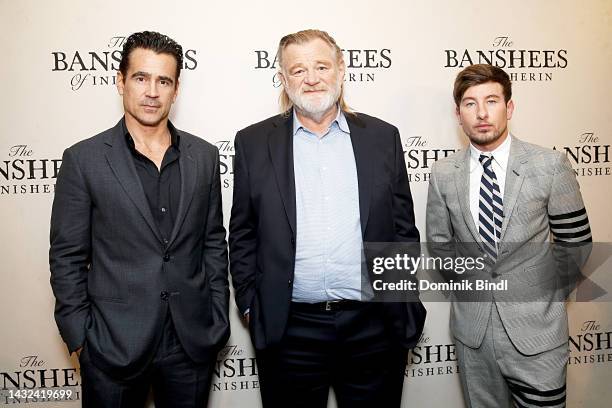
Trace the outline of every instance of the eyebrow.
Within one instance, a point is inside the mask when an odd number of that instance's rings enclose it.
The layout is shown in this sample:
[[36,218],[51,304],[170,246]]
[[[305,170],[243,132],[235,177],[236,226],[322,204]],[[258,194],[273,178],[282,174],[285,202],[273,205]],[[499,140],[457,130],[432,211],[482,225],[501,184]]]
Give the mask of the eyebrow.
[[[499,99],[502,97],[499,95],[495,94],[486,95],[484,99],[495,98]],[[462,102],[466,101],[467,100],[476,100],[476,98],[475,97],[471,97],[467,96],[469,97],[463,97],[461,101]]]
[[151,75],[152,74],[142,71],[136,71],[138,72],[134,72],[131,76],[133,78],[139,76],[150,77]]
[[165,80],[168,81],[168,82],[173,84],[174,82],[175,81],[171,78],[166,76],[161,75],[163,76],[159,76],[160,81],[161,80]]
[[[324,59],[320,60],[315,60],[314,63],[316,65],[320,64],[327,65],[332,65],[333,63],[333,61]],[[304,67],[309,64],[308,63],[301,61],[290,66],[289,69],[292,69],[296,67]]]
[[[131,76],[133,78],[140,76],[147,77],[145,78],[150,78],[152,75],[150,73],[142,71],[136,71],[138,72],[134,72]],[[163,75],[162,75],[158,77],[160,80],[164,80],[169,82],[173,84],[174,82],[174,80],[170,77]]]

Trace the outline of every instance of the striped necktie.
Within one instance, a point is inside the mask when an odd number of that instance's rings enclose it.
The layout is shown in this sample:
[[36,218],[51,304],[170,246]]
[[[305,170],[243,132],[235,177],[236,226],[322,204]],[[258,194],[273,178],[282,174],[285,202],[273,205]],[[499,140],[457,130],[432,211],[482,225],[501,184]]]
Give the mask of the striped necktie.
[[495,260],[497,257],[498,249],[497,244],[501,236],[501,231],[503,219],[503,203],[496,176],[492,168],[493,156],[480,155],[479,160],[483,167],[483,174],[481,179],[479,205],[479,234],[482,239],[483,245],[487,253]]

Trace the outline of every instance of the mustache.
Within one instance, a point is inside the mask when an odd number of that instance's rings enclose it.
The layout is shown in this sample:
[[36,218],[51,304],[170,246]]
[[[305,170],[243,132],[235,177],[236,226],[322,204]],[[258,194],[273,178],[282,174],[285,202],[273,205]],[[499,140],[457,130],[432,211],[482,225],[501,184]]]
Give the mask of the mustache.
[[325,87],[314,87],[312,88],[306,88],[302,89],[302,93],[308,92],[319,91],[325,91],[329,90]]
[[159,108],[157,107],[161,107],[161,105],[158,101],[150,99],[146,99],[141,102],[142,107],[143,106],[154,107]]

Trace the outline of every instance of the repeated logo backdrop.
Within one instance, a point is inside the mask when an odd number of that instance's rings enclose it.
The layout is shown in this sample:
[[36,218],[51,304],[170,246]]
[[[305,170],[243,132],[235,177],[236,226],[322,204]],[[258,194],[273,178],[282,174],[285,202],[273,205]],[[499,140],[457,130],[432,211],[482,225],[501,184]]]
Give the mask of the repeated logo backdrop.
[[41,158],[34,148],[24,144],[19,144],[8,147],[0,168],[0,195],[35,194],[48,194],[54,192],[55,184],[55,180],[61,164],[61,158]]
[[[360,82],[375,82],[377,74],[390,69],[392,65],[392,50],[387,48],[379,48],[377,49],[342,49],[347,71],[345,78],[345,82],[349,83]],[[272,50],[255,50],[256,62],[255,70],[267,69],[271,73],[273,86],[279,88],[281,84],[277,74],[279,63],[276,53],[276,47]]]
[[[52,67],[53,72],[63,73],[65,77],[69,78],[70,88],[74,91],[78,91],[84,86],[93,86],[116,85],[116,75],[121,59],[121,51],[128,35],[113,35],[102,48],[93,50],[55,51],[51,52],[53,62]],[[196,50],[192,49],[187,49],[184,43],[183,62],[182,70],[195,70],[197,67]]]
[[484,49],[445,49],[445,68],[463,68],[470,65],[484,63],[506,69],[512,81],[552,81],[556,70],[568,68],[568,49],[534,49],[528,46],[518,44],[507,34],[494,37]]
[[[464,147],[466,142],[455,120],[451,86],[458,70],[472,63],[488,62],[508,70],[514,83],[515,112],[510,130],[521,139],[565,152],[577,173],[591,221],[595,241],[611,242],[612,226],[607,203],[611,182],[612,112],[609,105],[612,27],[609,23],[612,5],[608,0],[516,2],[435,0],[429,2],[312,0],[302,8],[277,0],[212,5],[187,0],[172,4],[156,0],[143,4],[95,0],[85,5],[75,0],[58,0],[51,2],[0,0],[3,94],[0,100],[0,209],[2,216],[2,269],[0,273],[0,406],[80,407],[80,380],[77,360],[68,356],[53,320],[53,298],[48,281],[48,234],[50,210],[63,149],[114,125],[121,116],[121,102],[114,87],[122,44],[131,32],[151,29],[166,33],[184,46],[184,63],[179,96],[171,114],[174,124],[215,144],[220,151],[225,223],[229,222],[234,172],[234,135],[239,129],[278,113],[279,85],[276,45],[283,34],[314,26],[331,32],[342,49],[347,66],[345,85],[348,102],[354,109],[380,117],[400,128],[419,230],[424,231],[426,194],[432,163]],[[604,407],[612,396],[612,305],[601,302],[570,304],[571,331],[568,382],[569,407]],[[411,351],[405,374],[404,407],[463,407],[454,345],[448,330],[448,304],[430,302],[427,326],[416,348]],[[232,338],[219,354],[213,375],[210,407],[260,407],[257,367],[247,331],[235,307],[231,307]]]

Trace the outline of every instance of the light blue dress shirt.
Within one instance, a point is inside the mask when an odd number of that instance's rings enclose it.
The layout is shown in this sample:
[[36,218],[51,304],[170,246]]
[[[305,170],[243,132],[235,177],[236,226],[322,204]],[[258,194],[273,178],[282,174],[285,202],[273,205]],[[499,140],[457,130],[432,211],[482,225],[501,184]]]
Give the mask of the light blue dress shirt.
[[342,299],[361,300],[362,248],[362,238],[360,221],[358,180],[354,153],[350,136],[350,130],[344,115],[340,109],[338,114],[326,133],[320,138],[302,125],[294,111],[293,130],[294,167],[296,195],[296,249],[295,270],[292,301],[311,303]]

